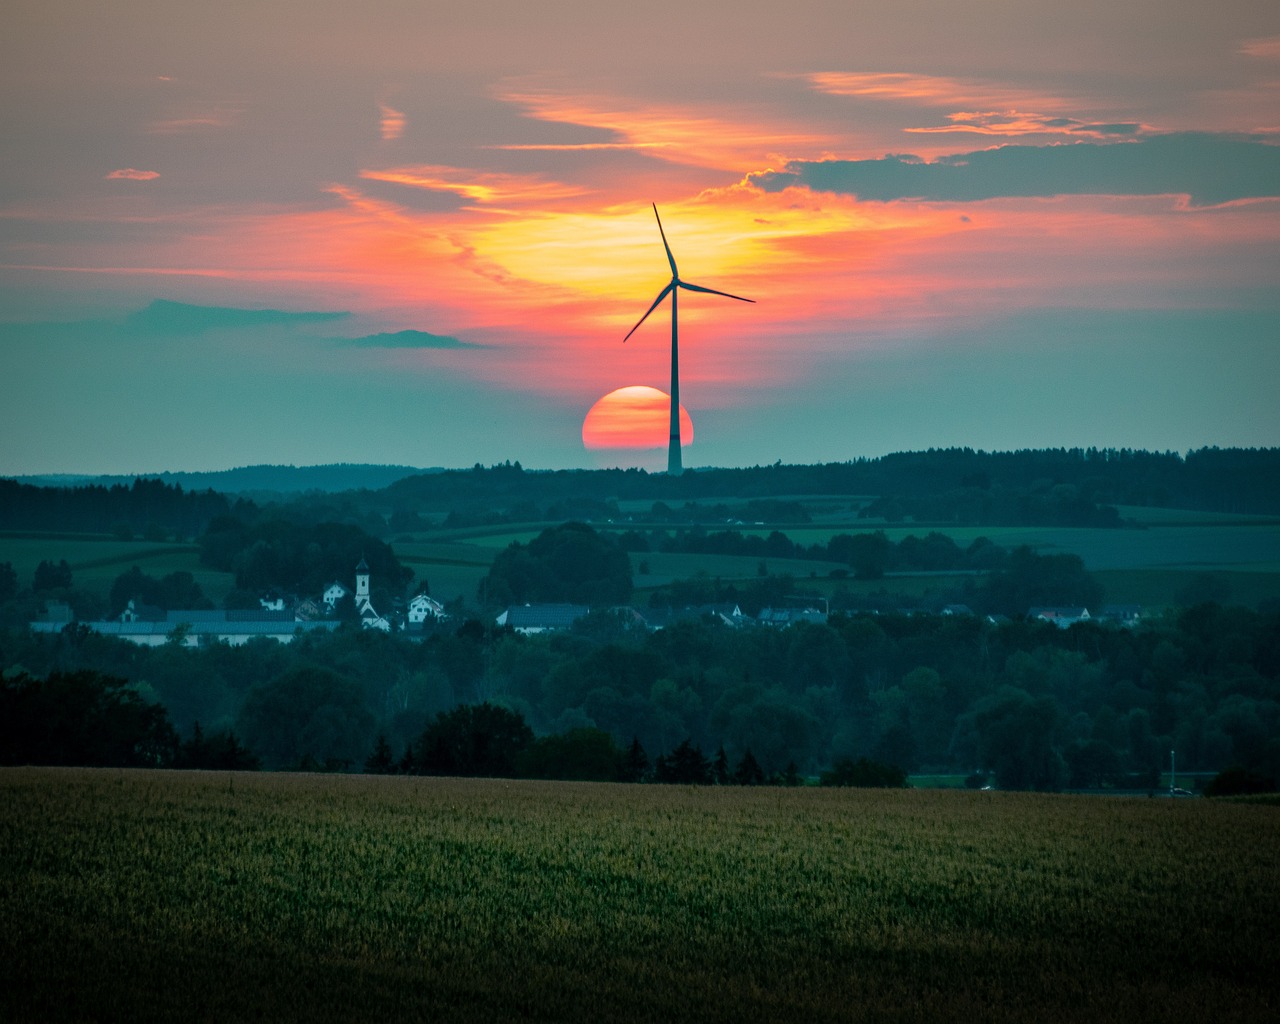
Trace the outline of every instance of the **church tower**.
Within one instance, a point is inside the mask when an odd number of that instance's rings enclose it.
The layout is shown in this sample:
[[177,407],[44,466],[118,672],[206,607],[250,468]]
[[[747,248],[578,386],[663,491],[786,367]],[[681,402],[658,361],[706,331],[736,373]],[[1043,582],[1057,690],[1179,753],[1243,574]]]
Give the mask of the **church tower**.
[[369,587],[370,581],[370,570],[363,556],[356,568],[356,588],[354,598],[355,605],[358,611],[362,611],[371,604]]

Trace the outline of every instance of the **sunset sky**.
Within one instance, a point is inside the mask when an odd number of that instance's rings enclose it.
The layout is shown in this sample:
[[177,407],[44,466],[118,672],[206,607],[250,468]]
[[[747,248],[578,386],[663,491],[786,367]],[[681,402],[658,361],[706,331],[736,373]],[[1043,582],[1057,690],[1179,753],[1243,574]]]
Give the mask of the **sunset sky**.
[[455,466],[519,459],[527,468],[664,464],[632,448],[585,447],[583,420],[602,396],[626,386],[669,387],[669,317],[664,308],[622,341],[670,276],[650,204],[656,203],[683,279],[756,300],[752,305],[681,293],[681,399],[695,434],[685,466],[831,461],[933,447],[1125,446],[1156,449],[1280,445],[1280,9],[1275,0],[797,0],[787,3],[638,0],[365,1],[7,0],[0,28],[0,473],[124,473],[346,462]]

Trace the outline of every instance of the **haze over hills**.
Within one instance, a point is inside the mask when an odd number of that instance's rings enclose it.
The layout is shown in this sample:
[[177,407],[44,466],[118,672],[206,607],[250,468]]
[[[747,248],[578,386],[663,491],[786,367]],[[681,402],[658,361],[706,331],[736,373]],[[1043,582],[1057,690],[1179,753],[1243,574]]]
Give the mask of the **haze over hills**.
[[309,491],[338,492],[363,489],[378,490],[409,476],[442,472],[442,468],[424,468],[394,465],[340,463],[314,466],[256,465],[209,472],[170,471],[121,475],[54,474],[17,476],[11,478],[21,483],[46,487],[109,486],[132,483],[136,479],[159,479],[167,484],[180,486],[185,490],[213,490],[224,493],[263,492],[299,493]]

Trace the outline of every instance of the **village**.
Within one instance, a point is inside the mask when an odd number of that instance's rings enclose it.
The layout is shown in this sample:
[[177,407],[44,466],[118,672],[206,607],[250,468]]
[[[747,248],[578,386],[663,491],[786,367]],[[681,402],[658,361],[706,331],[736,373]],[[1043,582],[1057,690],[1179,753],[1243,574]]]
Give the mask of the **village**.
[[[118,618],[79,622],[85,629],[145,646],[173,643],[189,646],[219,642],[237,646],[258,638],[290,643],[299,634],[334,631],[350,619],[339,613],[344,601],[350,597],[360,628],[420,639],[451,619],[443,604],[423,591],[383,614],[372,603],[370,569],[363,557],[354,569],[354,586],[335,579],[317,597],[289,598],[274,591],[260,598],[258,609],[165,609],[131,598]],[[620,605],[598,610],[589,605],[561,602],[511,604],[495,617],[494,624],[526,636],[569,629],[576,622],[599,610],[613,614],[631,628],[652,631],[683,621],[709,620],[729,628],[786,628],[797,623],[826,624],[830,610],[809,600],[790,607],[765,607],[752,617],[735,602],[643,609]],[[1105,605],[1095,616],[1085,607],[1036,606],[1029,609],[1026,618],[1066,629],[1077,623],[1091,621],[1134,628],[1143,616],[1139,605]],[[29,625],[34,633],[57,634],[76,620],[69,604],[49,598],[42,615]],[[951,604],[940,610],[944,616],[972,616],[976,613],[965,604]],[[1005,616],[985,616],[993,624],[1010,621]],[[924,614],[905,608],[902,615]]]

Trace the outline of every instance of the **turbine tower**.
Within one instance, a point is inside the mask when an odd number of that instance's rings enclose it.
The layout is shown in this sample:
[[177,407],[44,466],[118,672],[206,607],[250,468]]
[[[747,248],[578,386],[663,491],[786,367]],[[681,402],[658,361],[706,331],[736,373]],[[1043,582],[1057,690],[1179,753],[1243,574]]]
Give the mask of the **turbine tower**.
[[627,341],[669,293],[671,300],[671,376],[670,399],[670,431],[668,465],[668,475],[679,476],[683,472],[680,440],[678,358],[678,313],[677,292],[681,288],[695,292],[717,295],[745,302],[756,301],[683,281],[679,277],[676,263],[666,239],[655,203],[653,207],[672,274],[670,282],[665,286],[649,308],[623,340]]

